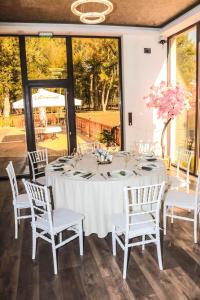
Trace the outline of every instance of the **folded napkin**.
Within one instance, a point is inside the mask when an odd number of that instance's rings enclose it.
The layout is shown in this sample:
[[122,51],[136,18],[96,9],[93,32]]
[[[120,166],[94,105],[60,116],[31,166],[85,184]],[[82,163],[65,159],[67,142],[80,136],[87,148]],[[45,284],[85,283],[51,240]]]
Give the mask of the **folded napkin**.
[[153,169],[151,167],[143,166],[141,168],[142,170],[151,171]]
[[68,161],[70,159],[60,158],[58,160],[59,162],[63,162],[64,163]]
[[58,168],[53,168],[53,171],[64,171],[64,168],[62,167]]
[[154,158],[145,158],[146,160],[151,162],[152,161],[156,161],[158,159]]

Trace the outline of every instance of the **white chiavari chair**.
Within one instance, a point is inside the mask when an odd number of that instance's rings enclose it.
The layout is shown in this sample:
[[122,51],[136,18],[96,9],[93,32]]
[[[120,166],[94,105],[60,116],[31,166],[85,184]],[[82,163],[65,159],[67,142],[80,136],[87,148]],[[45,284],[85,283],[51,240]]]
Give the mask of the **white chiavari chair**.
[[135,141],[131,147],[131,150],[136,153],[141,154],[145,154],[154,153],[154,143],[150,142],[139,141]]
[[[41,149],[43,150],[31,151],[33,152],[28,152],[28,157],[30,162],[32,173],[32,180],[44,185],[46,184],[46,181],[44,173],[45,173],[45,168],[48,163],[48,153],[47,149]],[[41,176],[42,175],[44,176]]]
[[[128,253],[128,248],[141,245],[143,250],[146,244],[155,243],[157,247],[157,252],[159,267],[161,271],[163,269],[161,253],[160,242],[160,230],[159,226],[160,218],[160,210],[161,202],[163,195],[165,187],[165,181],[160,184],[150,185],[146,186],[136,187],[125,187],[124,190],[125,210],[125,214],[117,214],[112,217],[112,221],[113,227],[112,235],[113,255],[116,256],[116,240],[124,252],[123,278],[126,278],[127,269]],[[142,237],[142,240],[133,242],[133,239],[137,237]],[[124,242],[120,239],[120,235],[124,235]]]
[[97,148],[100,148],[100,143],[98,142],[90,142],[86,143],[79,143],[77,148],[77,152],[83,155],[86,154],[90,154],[94,152]]
[[[194,243],[197,243],[197,229],[198,217],[200,213],[200,173],[199,173],[196,186],[196,190],[195,193],[190,192],[190,193],[182,191],[176,190],[169,190],[166,197],[164,204],[163,221],[164,219],[164,234],[166,234],[167,220],[167,216],[171,217],[171,223],[173,223],[175,218],[176,219],[183,220],[193,222],[194,226]],[[174,208],[190,211],[190,213],[193,213],[193,217],[190,217],[182,216],[180,211],[178,215],[174,213]],[[170,214],[168,213],[168,209],[170,209]]]
[[[61,247],[73,240],[79,238],[80,255],[83,255],[83,231],[82,227],[83,215],[82,215],[71,210],[65,209],[64,208],[52,209],[50,191],[47,186],[42,186],[36,183],[31,183],[23,179],[24,184],[27,192],[31,207],[32,219],[32,259],[35,259],[36,253],[36,239],[41,238],[46,241],[50,243],[52,247],[53,260],[54,270],[54,274],[57,274],[57,261],[56,250]],[[75,233],[62,241],[62,233],[66,230],[72,231]],[[60,238],[56,244],[57,236]]]
[[[181,187],[186,187],[189,193],[189,186],[190,182],[189,177],[190,167],[193,154],[193,151],[183,148],[179,147],[178,151],[177,164],[176,175],[174,176],[169,176],[168,184],[170,189],[177,189]],[[181,168],[182,168],[187,172],[181,172]]]
[[[20,194],[18,188],[15,171],[13,165],[13,164],[11,160],[6,168],[6,172],[7,171],[11,187],[13,199],[14,214],[15,228],[15,239],[19,238],[18,237],[18,226],[20,222],[21,219],[31,218],[31,216],[29,213],[27,216],[25,209],[29,208],[30,210],[30,204],[28,199],[28,195],[25,193]],[[21,214],[21,211],[23,211],[26,213]]]

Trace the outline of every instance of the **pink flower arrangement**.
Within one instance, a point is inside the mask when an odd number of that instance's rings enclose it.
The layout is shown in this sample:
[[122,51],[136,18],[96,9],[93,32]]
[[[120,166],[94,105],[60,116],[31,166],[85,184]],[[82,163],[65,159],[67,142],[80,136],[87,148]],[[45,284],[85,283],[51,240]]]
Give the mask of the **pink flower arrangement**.
[[164,121],[164,127],[162,132],[161,139],[162,156],[164,159],[165,148],[163,140],[164,140],[164,135],[167,127],[171,120],[173,119],[181,113],[184,109],[188,109],[190,108],[189,99],[192,95],[188,92],[182,87],[178,85],[176,86],[167,85],[166,82],[162,81],[159,86],[153,86],[149,89],[151,90],[149,95],[145,97],[144,98],[146,102],[147,107],[157,109],[157,112],[158,118],[162,118]]
[[188,92],[182,87],[178,85],[176,86],[167,86],[166,82],[162,81],[159,86],[152,86],[150,89],[151,91],[149,95],[145,97],[144,98],[146,102],[147,107],[152,108],[156,108],[157,112],[158,118],[162,118],[163,120],[167,121],[174,118],[178,115],[185,109],[189,109],[190,107],[188,98],[192,95]]

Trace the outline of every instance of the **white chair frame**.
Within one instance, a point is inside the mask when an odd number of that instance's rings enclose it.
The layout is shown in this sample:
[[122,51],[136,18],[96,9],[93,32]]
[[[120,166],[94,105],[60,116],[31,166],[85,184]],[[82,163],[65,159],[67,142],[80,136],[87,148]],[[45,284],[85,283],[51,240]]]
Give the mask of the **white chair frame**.
[[37,176],[43,175],[42,179],[43,178],[45,178],[44,175],[45,168],[48,163],[48,153],[47,149],[41,149],[43,150],[31,151],[33,152],[28,152],[28,157],[30,162],[32,173],[32,177],[33,181],[37,181],[40,182],[40,179],[38,179],[42,177],[37,178]]
[[[184,192],[176,190],[169,190],[164,203],[163,210],[163,219],[164,231],[164,235],[166,235],[167,225],[167,217],[171,217],[171,223],[174,223],[174,219],[176,219],[188,221],[193,222],[194,226],[194,243],[197,243],[197,233],[198,215],[199,217],[199,222],[200,220],[200,171],[198,177],[197,181],[195,194],[189,194],[188,192]],[[174,213],[174,208],[178,208],[189,211],[192,213],[193,211],[193,217],[185,217]],[[170,214],[168,213],[168,209],[170,209]],[[182,204],[181,200],[185,200]],[[173,198],[173,201],[170,201],[171,198]]]
[[[61,247],[73,240],[79,237],[80,255],[83,255],[83,226],[82,228],[83,215],[74,212],[66,209],[58,209],[52,210],[52,206],[50,202],[50,192],[48,186],[42,186],[36,183],[32,183],[22,179],[27,192],[29,199],[31,208],[32,218],[32,259],[35,259],[36,253],[36,239],[40,238],[50,243],[52,247],[53,260],[54,270],[54,274],[57,274],[58,271],[57,262],[56,250]],[[62,225],[56,225],[56,212],[64,213],[65,215],[64,222],[62,222]],[[71,236],[62,241],[62,233],[65,229],[76,232]],[[58,234],[59,240],[57,244],[55,238]],[[60,222],[60,218],[57,218],[57,221]]]
[[95,151],[95,149],[99,148],[100,147],[100,143],[96,141],[94,142],[82,143],[78,144],[77,151],[78,152],[83,155],[86,154],[90,154]]
[[[189,187],[190,181],[189,177],[190,173],[190,167],[193,154],[193,152],[194,151],[185,149],[185,148],[180,147],[179,146],[178,151],[176,174],[175,176],[169,176],[169,185],[170,189],[176,189],[180,187],[187,187],[188,193],[189,191]],[[187,165],[185,169],[186,171],[186,176],[184,172],[181,172],[181,165],[183,162],[187,164]],[[178,182],[176,183],[174,187],[173,185],[173,179]],[[171,180],[171,185],[170,183]],[[182,173],[182,177],[181,175]],[[186,178],[183,178],[184,177]]]
[[31,214],[25,214],[21,215],[21,210],[23,211],[28,208],[30,209],[30,204],[28,200],[28,195],[26,194],[19,194],[18,186],[17,183],[16,176],[12,161],[11,160],[6,168],[6,172],[7,171],[11,187],[13,199],[14,216],[15,226],[15,239],[19,238],[18,237],[18,225],[20,224],[20,220],[23,219],[31,218]]
[[[142,250],[144,250],[145,245],[151,243],[155,243],[157,247],[157,253],[159,266],[160,270],[163,270],[160,243],[160,229],[159,225],[160,219],[160,211],[161,201],[164,193],[165,185],[165,181],[160,184],[150,185],[146,186],[136,187],[124,187],[125,210],[125,214],[121,215],[121,217],[125,217],[125,228],[118,227],[115,222],[113,222],[112,239],[113,256],[116,256],[116,241],[120,246],[124,252],[123,278],[126,279],[128,256],[128,249],[131,247],[138,246],[142,245]],[[136,227],[145,226],[145,225],[152,226],[152,230],[147,229],[142,232],[138,233],[135,230]],[[142,236],[142,241],[136,242],[131,242],[132,238]],[[119,237],[122,233],[125,238],[123,243]],[[133,221],[136,217],[136,222]],[[147,235],[148,239],[145,239]]]
[[132,150],[135,152],[139,154],[143,154],[154,153],[154,143],[152,142],[136,141],[133,143]]

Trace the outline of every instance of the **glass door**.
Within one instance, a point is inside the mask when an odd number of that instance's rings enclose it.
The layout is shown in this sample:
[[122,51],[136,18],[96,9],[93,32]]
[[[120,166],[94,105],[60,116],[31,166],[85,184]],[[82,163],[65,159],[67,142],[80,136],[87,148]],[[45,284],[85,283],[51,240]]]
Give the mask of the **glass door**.
[[69,142],[68,137],[68,123],[67,110],[66,89],[62,88],[32,88],[31,91],[33,119],[34,125],[36,150],[47,148],[48,150],[48,156],[50,161],[60,156],[65,155],[68,151],[68,146]]

